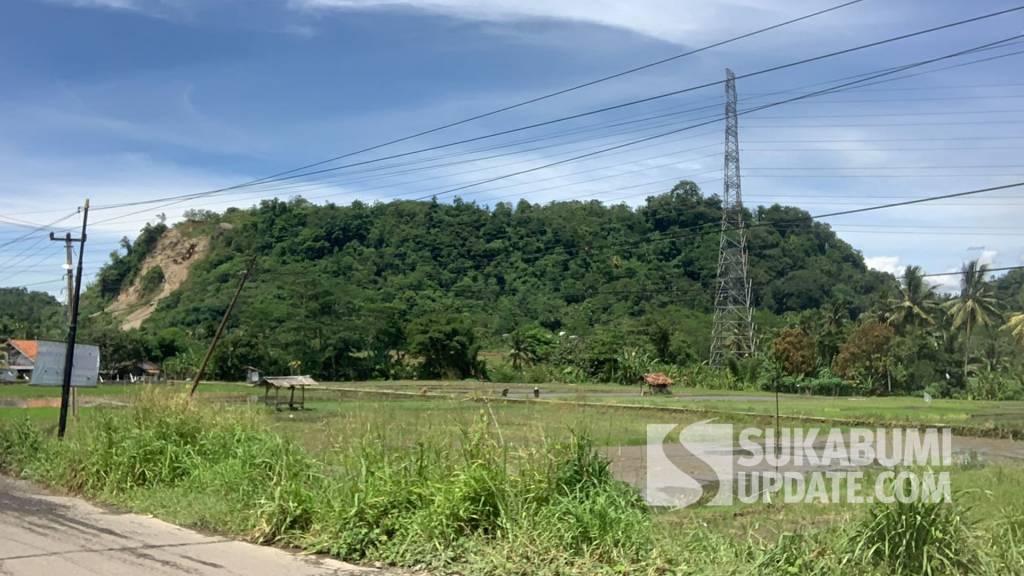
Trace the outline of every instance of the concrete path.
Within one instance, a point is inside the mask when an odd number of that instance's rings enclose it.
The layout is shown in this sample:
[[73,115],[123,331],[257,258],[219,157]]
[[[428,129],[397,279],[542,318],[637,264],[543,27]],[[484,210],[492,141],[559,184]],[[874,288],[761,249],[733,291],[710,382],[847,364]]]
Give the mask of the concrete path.
[[110,576],[146,575],[343,576],[381,574],[381,572],[323,558],[293,554],[276,548],[255,545],[215,536],[209,536],[175,526],[150,517],[106,511],[76,498],[46,495],[27,483],[0,476],[0,575],[27,576],[99,575]]

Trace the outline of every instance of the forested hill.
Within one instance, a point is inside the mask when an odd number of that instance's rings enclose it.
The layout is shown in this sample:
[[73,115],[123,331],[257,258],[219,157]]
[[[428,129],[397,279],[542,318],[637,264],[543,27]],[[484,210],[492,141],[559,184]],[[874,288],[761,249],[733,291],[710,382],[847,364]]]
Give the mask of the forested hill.
[[[605,330],[626,336],[651,324],[665,325],[682,347],[703,353],[707,345],[719,240],[720,202],[716,196],[704,197],[694,183],[681,182],[671,192],[649,198],[641,208],[585,202],[499,204],[491,209],[457,200],[452,203],[401,201],[371,205],[319,206],[302,200],[268,201],[253,209],[231,209],[223,214],[195,213],[177,229],[181,235],[210,237],[209,250],[191,268],[187,282],[161,301],[142,327],[144,333],[176,328],[206,342],[225,308],[239,274],[254,253],[256,269],[240,300],[225,343],[227,351],[245,356],[230,363],[301,360],[307,372],[344,377],[346,358],[372,350],[395,354],[420,331],[454,322],[471,327],[480,341],[493,343],[520,326],[537,324],[551,331],[587,336]],[[760,323],[772,325],[774,315],[839,303],[855,318],[894,284],[893,277],[868,270],[860,255],[825,226],[794,207],[771,206],[749,213],[750,274]],[[131,284],[164,226],[148,227],[127,254],[116,255],[87,292],[87,312],[95,314]],[[99,331],[104,315],[99,313],[89,322]]]

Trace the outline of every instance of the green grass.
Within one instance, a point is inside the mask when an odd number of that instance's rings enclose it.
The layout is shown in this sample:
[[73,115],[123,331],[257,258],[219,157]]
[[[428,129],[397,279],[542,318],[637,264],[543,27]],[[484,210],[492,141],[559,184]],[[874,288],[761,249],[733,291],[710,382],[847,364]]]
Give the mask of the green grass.
[[[917,397],[840,397],[781,394],[779,408],[783,417],[846,420],[875,423],[923,425],[942,424],[987,435],[1024,436],[1024,401],[981,401],[950,399],[935,399],[928,403]],[[539,385],[542,400],[614,404],[698,410],[737,415],[748,414],[771,416],[775,414],[774,394],[768,392],[739,390],[735,391],[685,388],[676,387],[670,396],[640,396],[639,388],[609,384],[588,384],[582,385],[553,383]],[[521,384],[484,383],[472,381],[375,381],[365,382],[331,383],[325,385],[374,391],[443,394],[459,397],[499,397],[502,388],[508,388],[512,399],[532,398],[533,385]]]
[[[969,566],[936,563],[934,573],[1021,574],[1024,569],[1024,467],[1011,463],[972,464],[951,470],[957,506],[934,511],[840,504],[756,505],[659,510],[639,506],[630,489],[612,480],[593,446],[644,442],[646,424],[663,421],[684,424],[703,416],[619,408],[437,398],[395,398],[313,391],[307,412],[278,412],[240,402],[254,391],[236,387],[206,394],[189,406],[162,387],[135,397],[130,407],[95,407],[71,430],[68,441],[60,445],[41,436],[36,425],[5,416],[0,423],[0,466],[71,491],[200,529],[331,554],[353,562],[375,562],[475,574],[917,574],[922,564],[898,564],[908,554],[955,553],[973,559]],[[858,542],[883,543],[893,554],[872,555],[857,551]],[[900,539],[899,525],[920,527],[914,539]]]
[[[27,383],[16,383],[14,384],[0,384],[0,401],[7,400],[31,398],[59,398],[61,391],[59,386],[33,386]],[[77,388],[80,397],[129,397],[139,394],[147,385],[124,382],[107,382],[94,387]],[[237,393],[240,389],[244,389],[244,385],[235,383],[215,382],[202,382],[199,388],[199,392],[204,394],[225,393]],[[183,389],[187,386],[183,383],[161,383],[155,386],[179,390]]]
[[[923,399],[911,397],[832,397],[789,395],[780,395],[779,411],[783,416],[866,421],[884,423],[941,424],[964,428],[982,430],[1000,428],[1019,434],[1024,433],[1024,401],[985,401],[938,399],[926,403]],[[598,399],[602,401],[650,406],[698,408],[723,412],[751,413],[769,416],[775,413],[774,395],[766,393],[749,393],[737,398],[710,399],[705,397],[718,394],[688,391],[671,397],[638,397],[623,399]],[[689,395],[703,396],[700,400],[686,400]],[[752,401],[745,396],[760,398]]]

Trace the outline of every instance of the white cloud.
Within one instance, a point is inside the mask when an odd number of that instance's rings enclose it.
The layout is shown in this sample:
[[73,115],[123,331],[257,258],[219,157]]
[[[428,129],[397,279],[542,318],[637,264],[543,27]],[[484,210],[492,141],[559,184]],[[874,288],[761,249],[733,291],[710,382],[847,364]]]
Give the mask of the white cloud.
[[194,8],[192,0],[44,0],[51,3],[77,8],[132,12],[159,18],[169,18],[190,13]]
[[984,249],[981,254],[978,258],[979,264],[992,266],[999,253],[997,250],[988,249]]
[[951,268],[944,271],[949,274],[942,276],[937,276],[924,279],[939,292],[946,293],[955,293],[959,291],[960,287],[960,282],[961,276],[955,273],[960,270]]
[[900,262],[901,256],[876,256],[865,258],[865,264],[871,269],[895,275],[899,275],[902,271],[904,267]]
[[725,30],[737,30],[753,22],[779,21],[805,13],[807,8],[797,3],[774,0],[732,0],[728,1],[694,0],[683,2],[676,0],[635,0],[628,2],[617,0],[316,0],[289,0],[289,5],[296,8],[314,10],[332,9],[345,10],[362,10],[388,8],[409,8],[469,20],[492,22],[504,22],[537,19],[555,19],[579,22],[629,30],[650,37],[676,43],[691,43],[696,40],[704,40]]
[[137,0],[51,0],[49,2],[85,8],[101,8],[121,10],[141,10],[141,3]]

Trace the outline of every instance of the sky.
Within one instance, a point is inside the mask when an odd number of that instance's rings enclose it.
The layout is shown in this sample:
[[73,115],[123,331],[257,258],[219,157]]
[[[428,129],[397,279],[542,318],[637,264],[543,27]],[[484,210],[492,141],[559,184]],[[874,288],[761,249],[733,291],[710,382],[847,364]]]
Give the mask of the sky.
[[[0,286],[26,286],[62,297],[63,247],[46,236],[80,225],[76,209],[89,197],[92,207],[84,267],[88,281],[119,242],[162,214],[173,223],[188,209],[222,210],[277,196],[340,204],[410,198],[462,199],[489,206],[504,202],[594,198],[637,206],[681,179],[695,180],[707,195],[721,192],[724,92],[721,84],[585,117],[420,153],[414,151],[722,80],[725,67],[735,70],[741,110],[811,92],[851,76],[933,58],[1024,34],[1024,11],[752,77],[744,74],[1014,6],[1006,0],[866,0],[830,13],[520,108],[319,166],[331,170],[312,176],[236,189],[199,199],[119,208],[115,205],[220,189],[325,160],[648,63],[837,4],[840,0],[183,0],[4,0],[0,13]],[[889,81],[745,113],[738,120],[745,205],[790,204],[817,214],[1024,181],[1024,80],[1019,76],[1024,42],[1014,38],[1009,44],[885,77]],[[996,266],[1024,265],[1023,187],[959,199],[824,219],[876,269],[893,272],[914,263],[931,273],[952,271],[974,257]],[[541,169],[547,164],[675,130],[672,134]],[[952,276],[935,279],[947,291],[959,281]]]

